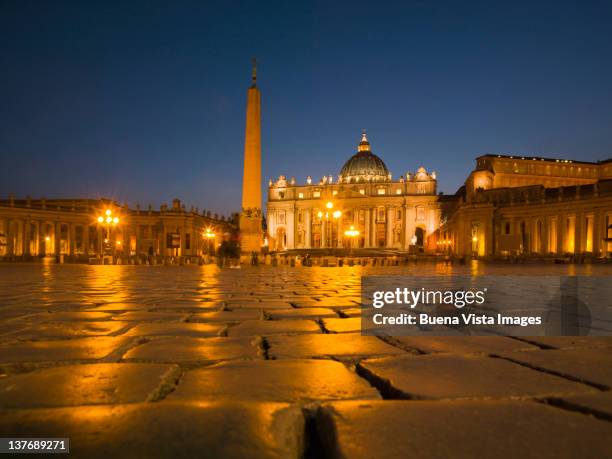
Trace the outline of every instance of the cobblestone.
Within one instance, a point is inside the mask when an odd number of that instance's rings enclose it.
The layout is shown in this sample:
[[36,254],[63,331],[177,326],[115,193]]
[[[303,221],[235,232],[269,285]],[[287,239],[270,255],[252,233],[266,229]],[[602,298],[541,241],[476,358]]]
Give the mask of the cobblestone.
[[[174,267],[156,266],[0,265],[0,430],[4,436],[69,436],[74,457],[124,457],[135,450],[143,457],[341,457],[463,457],[503,455],[557,457],[603,457],[612,455],[609,442],[612,424],[610,356],[612,337],[372,337],[359,334],[360,275],[507,274],[542,274],[542,267],[508,267],[492,265],[441,266],[420,263],[401,267],[255,268],[220,270],[213,265]],[[544,274],[580,274],[581,267],[549,265]],[[612,269],[602,265],[597,273],[611,275]]]
[[[188,372],[184,377],[176,391],[169,396],[169,400],[217,400],[221,399],[287,402],[311,402],[325,400],[360,399],[380,399],[379,393],[364,380],[348,369],[341,363],[328,360],[269,360],[262,362],[245,360],[226,362],[213,366]],[[244,385],[247,379],[257,383]]]
[[612,433],[612,424],[581,414],[527,401],[502,402],[470,401],[441,402],[437,401],[394,401],[368,402],[348,401],[331,404],[319,415],[323,441],[327,449],[334,452],[334,457],[347,457],[353,459],[378,457],[401,459],[408,457],[431,458],[518,457],[568,457],[599,458],[612,456],[612,444],[609,440]]

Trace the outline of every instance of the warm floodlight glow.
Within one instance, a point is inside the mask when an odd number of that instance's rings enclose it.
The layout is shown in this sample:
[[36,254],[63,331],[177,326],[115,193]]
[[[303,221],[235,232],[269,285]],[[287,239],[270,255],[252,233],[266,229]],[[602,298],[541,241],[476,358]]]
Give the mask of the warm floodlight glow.
[[329,209],[332,209],[333,207],[333,203],[330,201],[326,203],[326,207]]
[[45,239],[45,241],[49,242],[50,241],[50,237],[48,236],[46,236]]
[[319,218],[322,218],[323,214],[322,211],[319,211],[317,215]]
[[117,246],[119,246],[123,243],[119,240],[117,240],[116,243]]
[[337,210],[333,212],[333,217],[336,219],[340,218],[342,214],[343,213],[339,210]]
[[110,224],[112,221],[112,219],[109,215],[106,219],[106,223]]
[[215,237],[215,233],[212,232],[210,228],[207,228],[203,234],[203,238],[204,237],[211,239]]
[[353,227],[352,225],[349,230],[347,230],[344,232],[345,236],[353,238],[359,236],[360,232],[359,230],[355,229],[354,225]]
[[118,217],[114,217],[113,219],[113,223],[116,224],[120,223],[119,222],[119,218]]
[[473,236],[472,240],[473,242],[477,242],[478,241],[478,237],[477,236]]
[[110,209],[107,209],[105,212],[106,215],[109,216],[110,216],[112,212],[111,211]]
[[100,216],[99,216],[97,220],[98,220],[99,223],[103,223],[104,221],[104,217]]

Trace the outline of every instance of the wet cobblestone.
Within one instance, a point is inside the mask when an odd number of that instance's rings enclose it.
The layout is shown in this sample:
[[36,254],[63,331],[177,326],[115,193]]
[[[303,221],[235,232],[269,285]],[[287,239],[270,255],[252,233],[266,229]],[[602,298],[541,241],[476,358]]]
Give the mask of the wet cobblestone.
[[127,450],[138,447],[145,457],[193,457],[206,452],[206,457],[408,457],[501,455],[511,447],[514,455],[532,456],[601,457],[612,455],[611,361],[612,338],[402,337],[383,339],[359,334],[360,279],[362,275],[537,274],[612,274],[609,267],[469,265],[461,266],[425,264],[408,266],[321,268],[262,267],[220,271],[215,265],[173,267],[58,265],[31,264],[27,265],[0,265],[0,430],[4,436],[69,436],[74,457],[127,457]]

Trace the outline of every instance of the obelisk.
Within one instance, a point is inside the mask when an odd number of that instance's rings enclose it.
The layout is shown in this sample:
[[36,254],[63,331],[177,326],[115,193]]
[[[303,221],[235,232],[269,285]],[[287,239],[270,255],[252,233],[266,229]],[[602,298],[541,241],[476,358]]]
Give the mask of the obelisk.
[[247,99],[243,178],[242,191],[242,210],[239,221],[241,240],[241,252],[246,255],[255,252],[259,253],[263,242],[262,221],[261,170],[261,129],[260,106],[260,92],[256,85],[256,63],[253,59],[252,83],[248,91]]

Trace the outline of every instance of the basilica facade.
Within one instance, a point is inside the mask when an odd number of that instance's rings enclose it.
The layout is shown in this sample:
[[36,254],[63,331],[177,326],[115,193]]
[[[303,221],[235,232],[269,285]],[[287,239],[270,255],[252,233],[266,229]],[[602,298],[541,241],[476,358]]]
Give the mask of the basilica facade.
[[306,178],[306,183],[298,184],[295,178],[280,177],[269,182],[267,208],[268,242],[271,251],[281,251],[299,249],[384,249],[421,251],[425,248],[428,237],[435,232],[452,207],[454,200],[437,194],[437,179],[435,171],[430,173],[422,166],[413,173],[408,172],[395,180],[382,159],[373,153],[365,131],[355,154],[348,159],[336,178],[330,175],[315,181],[310,177]]

